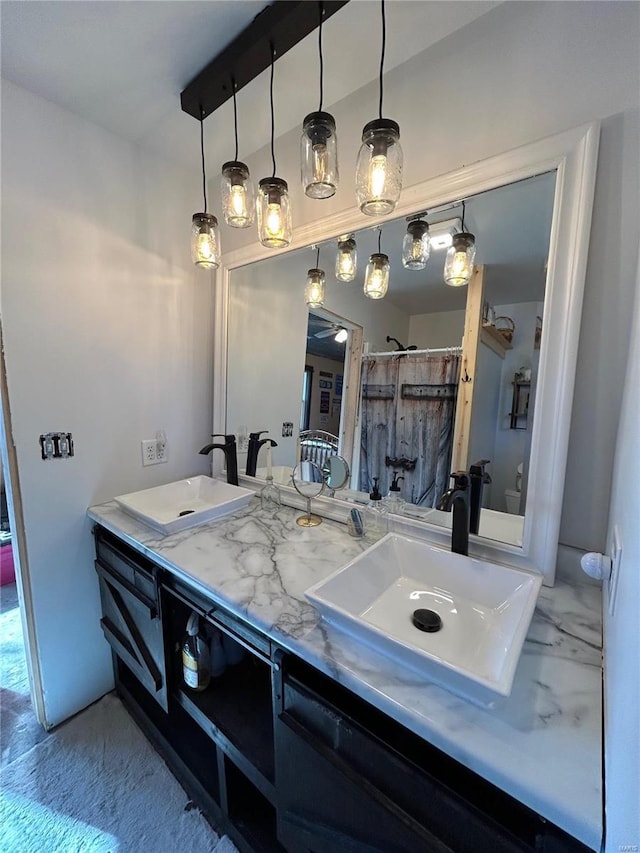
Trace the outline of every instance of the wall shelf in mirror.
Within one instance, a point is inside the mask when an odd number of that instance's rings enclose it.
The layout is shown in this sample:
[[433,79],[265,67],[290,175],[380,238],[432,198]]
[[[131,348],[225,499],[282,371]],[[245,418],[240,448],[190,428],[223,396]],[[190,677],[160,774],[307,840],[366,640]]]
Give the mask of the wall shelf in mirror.
[[481,332],[481,340],[486,345],[501,358],[504,359],[506,351],[513,349],[513,346],[495,326],[490,324],[483,324]]
[[[445,219],[465,198],[468,219],[478,241],[477,263],[484,268],[484,294],[496,312],[513,318],[518,328],[511,351],[504,346],[504,360],[485,347],[477,348],[477,365],[465,372],[471,353],[463,352],[461,378],[468,388],[462,407],[458,390],[458,410],[471,407],[468,459],[490,458],[493,487],[487,491],[494,510],[505,513],[498,501],[510,486],[517,463],[526,461],[526,509],[521,547],[480,537],[473,537],[473,555],[543,573],[546,584],[553,584],[563,490],[600,125],[593,123],[538,141],[405,188],[396,212],[398,219],[385,222],[385,245],[391,245],[394,227],[406,231],[405,217],[426,209]],[[214,432],[232,432],[259,409],[261,425],[279,434],[283,420],[298,423],[308,315],[303,293],[310,244],[322,244],[322,252],[336,249],[338,236],[355,233],[359,255],[367,255],[373,232],[354,208],[296,228],[290,249],[273,256],[259,246],[250,245],[226,254],[216,275],[216,328],[214,362]],[[386,335],[423,347],[460,345],[467,311],[466,288],[450,288],[443,285],[439,258],[433,253],[421,275],[405,271],[417,288],[434,300],[427,312],[411,307],[411,294],[403,291],[400,259],[396,265],[391,255],[391,281],[386,299],[368,306],[377,316],[361,314],[356,300],[361,290],[357,281],[345,285],[328,277],[325,307],[334,316],[358,326],[372,350],[387,350]],[[483,377],[488,357],[501,364],[507,374],[497,387],[504,389],[522,364],[532,363],[535,376],[535,412],[516,462],[497,443],[499,414],[510,409],[498,392],[486,393]],[[338,448],[354,473],[352,487],[358,488],[360,385],[358,369],[344,376],[341,417],[351,416],[350,445]],[[516,243],[507,232],[512,226],[529,235],[537,228],[538,250],[528,267],[523,259],[515,276],[505,252]],[[296,436],[279,442],[273,464],[295,464]],[[527,192],[544,204],[538,215],[524,225],[523,218],[533,207],[529,200],[509,209],[501,206]],[[493,449],[485,450],[481,433],[473,424],[484,408],[486,421],[494,420]],[[433,541],[446,542],[446,535],[428,522],[414,522]],[[544,334],[540,349],[534,351],[536,317],[544,317]],[[477,308],[475,341],[481,340],[481,300]],[[519,342],[530,340],[531,354],[523,358]],[[453,339],[442,342],[436,337],[447,329]],[[328,406],[334,406],[333,387],[328,388]],[[318,502],[328,506],[332,499],[322,497]],[[419,335],[431,335],[425,344]],[[243,353],[251,353],[250,365]]]

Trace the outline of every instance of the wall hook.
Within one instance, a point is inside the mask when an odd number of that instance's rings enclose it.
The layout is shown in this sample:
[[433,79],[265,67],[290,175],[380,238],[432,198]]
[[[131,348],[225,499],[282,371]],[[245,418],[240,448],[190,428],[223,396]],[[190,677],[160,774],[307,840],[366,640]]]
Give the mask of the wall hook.
[[466,368],[464,370],[464,376],[461,380],[461,382],[466,383],[468,383],[472,381],[471,377],[470,377]]

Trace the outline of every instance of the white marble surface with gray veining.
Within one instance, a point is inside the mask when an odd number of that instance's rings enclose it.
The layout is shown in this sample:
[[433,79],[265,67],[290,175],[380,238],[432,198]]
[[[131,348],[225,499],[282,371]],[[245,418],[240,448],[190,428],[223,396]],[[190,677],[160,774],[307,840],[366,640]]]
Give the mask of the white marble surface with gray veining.
[[91,508],[88,515],[167,569],[189,580],[193,585],[271,636],[274,640],[328,674],[419,735],[597,851],[602,837],[601,751],[601,590],[595,585],[557,581],[553,588],[543,587],[518,667],[511,695],[493,709],[481,709],[398,667],[394,662],[343,635],[323,621],[304,597],[305,590],[348,562],[372,543],[350,537],[342,524],[327,520],[317,528],[301,528],[294,521],[301,512],[284,506],[275,515],[264,513],[255,498],[247,509],[229,518],[164,537],[126,515],[112,502]]

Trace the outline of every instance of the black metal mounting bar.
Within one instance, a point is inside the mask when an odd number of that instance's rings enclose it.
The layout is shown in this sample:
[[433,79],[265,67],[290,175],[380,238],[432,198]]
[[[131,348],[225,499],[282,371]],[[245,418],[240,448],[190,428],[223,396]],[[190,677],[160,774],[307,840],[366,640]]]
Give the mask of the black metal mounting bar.
[[[231,80],[235,80],[237,92],[268,68],[271,62],[271,44],[275,51],[276,59],[280,57],[315,29],[319,23],[319,4],[310,0],[277,0],[257,15],[248,27],[200,72],[181,93],[181,109],[197,119],[206,118],[233,95]],[[323,0],[323,21],[325,21],[346,4],[349,0]]]

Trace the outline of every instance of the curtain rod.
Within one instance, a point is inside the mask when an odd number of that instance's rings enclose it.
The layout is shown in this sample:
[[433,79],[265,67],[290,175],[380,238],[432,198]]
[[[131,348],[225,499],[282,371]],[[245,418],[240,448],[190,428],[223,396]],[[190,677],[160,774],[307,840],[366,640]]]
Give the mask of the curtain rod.
[[461,354],[463,349],[462,346],[457,346],[453,347],[433,348],[410,350],[362,353],[362,358],[367,359],[377,357],[402,356],[408,356],[426,354]]

